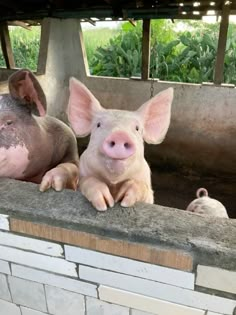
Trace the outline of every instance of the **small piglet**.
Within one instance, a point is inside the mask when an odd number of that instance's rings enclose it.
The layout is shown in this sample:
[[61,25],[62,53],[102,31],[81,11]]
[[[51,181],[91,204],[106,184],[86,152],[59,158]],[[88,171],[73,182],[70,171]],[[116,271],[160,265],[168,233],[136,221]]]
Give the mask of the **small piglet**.
[[222,203],[215,199],[209,197],[208,195],[208,191],[204,188],[199,188],[196,193],[197,199],[193,200],[188,206],[186,210],[197,214],[201,214],[205,216],[212,216],[217,217],[228,218],[228,215],[226,209]]
[[77,135],[82,137],[91,134],[89,145],[80,158],[80,180],[79,187],[82,193],[93,205],[97,210],[102,211],[107,210],[107,206],[112,207],[115,202],[121,201],[121,205],[125,207],[133,206],[138,201],[153,203],[153,193],[151,185],[151,178],[150,169],[144,157],[144,146],[143,139],[148,143],[158,144],[162,142],[169,127],[171,111],[171,105],[173,97],[173,89],[170,88],[160,93],[145,103],[136,111],[131,111],[108,109],[103,108],[99,102],[85,86],[74,78],[70,79],[70,93],[68,109],[68,116],[72,127]]
[[55,118],[46,115],[46,99],[42,89],[39,83],[31,72],[27,70],[20,70],[13,74],[9,79],[9,88],[10,94],[4,94],[0,95],[0,177],[5,177],[40,183],[40,190],[45,191],[51,187],[58,191],[66,187],[73,189],[77,189],[78,179],[78,157],[76,139],[72,131],[66,124]]

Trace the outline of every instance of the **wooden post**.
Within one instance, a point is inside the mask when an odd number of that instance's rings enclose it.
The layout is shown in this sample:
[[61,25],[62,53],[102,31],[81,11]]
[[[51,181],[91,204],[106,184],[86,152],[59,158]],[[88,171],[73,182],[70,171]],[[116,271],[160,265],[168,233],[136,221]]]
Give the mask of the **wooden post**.
[[229,21],[230,7],[230,3],[229,1],[225,1],[223,6],[222,9],[222,13],[220,27],[218,43],[217,55],[216,59],[215,70],[214,83],[217,84],[221,84],[223,81],[224,63],[225,53],[227,38],[228,27]]
[[0,24],[0,37],[2,50],[6,65],[7,68],[10,69],[15,68],[15,65],[13,53],[11,44],[9,32],[7,23],[6,22]]
[[44,74],[45,74],[46,70],[47,59],[48,49],[49,38],[50,26],[50,20],[48,19],[43,19],[41,25],[41,31],[40,44],[38,60],[37,69],[37,74],[41,75]]
[[144,19],[143,22],[143,28],[142,47],[142,72],[141,74],[142,80],[147,80],[149,79],[150,65],[150,37],[151,39],[150,32],[151,29],[150,24],[150,19]]

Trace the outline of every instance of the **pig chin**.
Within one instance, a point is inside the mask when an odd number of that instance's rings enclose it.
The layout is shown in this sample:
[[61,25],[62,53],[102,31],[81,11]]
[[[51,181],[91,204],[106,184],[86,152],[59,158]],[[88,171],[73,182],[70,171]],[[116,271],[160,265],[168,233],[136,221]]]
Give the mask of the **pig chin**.
[[131,162],[130,159],[114,159],[106,157],[105,156],[104,164],[106,169],[109,173],[111,175],[116,176],[120,176],[124,174],[127,170]]

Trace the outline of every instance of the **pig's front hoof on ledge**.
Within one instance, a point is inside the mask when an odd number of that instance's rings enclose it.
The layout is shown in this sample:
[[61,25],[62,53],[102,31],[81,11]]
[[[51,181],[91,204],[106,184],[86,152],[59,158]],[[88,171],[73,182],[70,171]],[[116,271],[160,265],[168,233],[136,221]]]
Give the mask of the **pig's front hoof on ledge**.
[[76,173],[75,174],[71,174],[66,171],[68,170],[61,168],[63,167],[56,167],[45,174],[40,185],[39,191],[43,192],[51,188],[52,188],[56,191],[61,191],[65,188],[74,189],[72,190],[77,190],[78,182],[78,177]]

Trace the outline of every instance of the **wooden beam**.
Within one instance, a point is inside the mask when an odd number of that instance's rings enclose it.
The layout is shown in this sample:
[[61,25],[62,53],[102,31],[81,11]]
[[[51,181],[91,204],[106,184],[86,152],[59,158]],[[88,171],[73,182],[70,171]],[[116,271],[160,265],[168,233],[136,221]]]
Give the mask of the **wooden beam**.
[[0,24],[0,37],[2,50],[6,65],[7,68],[10,69],[15,68],[15,64],[14,57],[11,44],[9,32],[7,23],[5,22]]
[[135,20],[131,19],[128,19],[129,23],[133,26],[136,27],[137,24]]
[[28,30],[31,30],[31,27],[29,25],[22,21],[10,21],[9,20],[8,25],[17,26],[21,27]]
[[86,22],[90,23],[91,25],[96,26],[96,21],[91,20],[93,19],[86,18],[85,21]]
[[141,76],[142,80],[147,80],[149,79],[150,65],[150,38],[151,38],[150,34],[151,26],[150,19],[146,19],[144,20],[143,21],[143,28],[142,47],[142,63]]
[[16,5],[16,1],[8,0],[9,1],[1,0],[0,1],[0,5],[8,9],[10,9],[17,10],[18,8],[17,3]]
[[47,60],[48,50],[50,27],[50,23],[49,19],[44,19],[42,22],[41,27],[41,31],[40,44],[38,61],[37,70],[37,74],[41,75],[46,73],[46,66]]
[[216,59],[215,68],[214,83],[218,85],[222,83],[223,81],[224,63],[225,53],[227,38],[228,27],[229,21],[230,7],[230,3],[229,1],[225,1],[222,9],[222,13],[220,27],[218,42],[217,56]]

